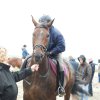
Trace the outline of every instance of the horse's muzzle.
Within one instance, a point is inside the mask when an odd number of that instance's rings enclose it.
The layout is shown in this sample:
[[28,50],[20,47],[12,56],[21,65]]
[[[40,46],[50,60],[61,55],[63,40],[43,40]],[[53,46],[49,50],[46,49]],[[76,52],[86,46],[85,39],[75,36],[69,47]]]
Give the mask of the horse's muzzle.
[[36,54],[34,55],[35,59],[35,63],[36,62],[38,63],[42,61],[43,55],[41,54]]

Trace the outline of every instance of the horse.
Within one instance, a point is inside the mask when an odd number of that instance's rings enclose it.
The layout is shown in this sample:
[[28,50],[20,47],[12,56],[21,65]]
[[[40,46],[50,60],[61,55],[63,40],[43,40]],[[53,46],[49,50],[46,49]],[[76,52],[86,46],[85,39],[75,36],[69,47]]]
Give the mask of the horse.
[[10,57],[8,58],[8,62],[14,69],[16,67],[20,69],[23,61],[22,62],[22,58],[16,57]]
[[[32,17],[32,21],[35,27],[34,29],[32,41],[33,47],[33,52],[31,57],[30,58],[29,63],[26,59],[27,63],[25,64],[28,66],[30,66],[34,64],[39,64],[39,70],[26,78],[26,79],[23,80],[23,92],[24,92],[23,96],[23,100],[56,100],[56,96],[58,95],[58,90],[57,92],[58,85],[57,80],[58,80],[57,76],[54,72],[51,66],[56,64],[56,62],[54,63],[47,55],[47,49],[49,38],[49,29],[53,23],[54,21],[54,19],[52,20],[48,23],[39,23]],[[63,60],[65,65],[66,65],[67,73],[64,77],[64,86],[66,94],[64,97],[64,100],[68,100],[70,99],[70,95],[71,91],[75,88],[73,88],[75,80],[75,74],[73,69],[71,65],[65,60]],[[76,87],[75,89],[77,90]]]

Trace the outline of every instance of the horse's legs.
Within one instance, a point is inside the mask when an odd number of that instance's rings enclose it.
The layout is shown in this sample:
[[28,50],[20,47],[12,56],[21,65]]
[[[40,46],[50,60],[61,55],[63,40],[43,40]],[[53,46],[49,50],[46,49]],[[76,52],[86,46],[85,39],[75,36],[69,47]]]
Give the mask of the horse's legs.
[[71,83],[70,85],[68,85],[65,89],[66,95],[64,96],[64,100],[70,100],[70,95],[72,87]]
[[65,96],[64,95],[64,100],[70,100],[70,92],[68,90]]
[[32,99],[32,94],[30,97],[29,93],[25,93],[24,91],[23,96],[23,100],[35,100],[37,99]]
[[23,100],[31,100],[29,96],[25,96],[25,94],[23,94]]
[[56,96],[53,96],[49,99],[47,100],[56,100]]

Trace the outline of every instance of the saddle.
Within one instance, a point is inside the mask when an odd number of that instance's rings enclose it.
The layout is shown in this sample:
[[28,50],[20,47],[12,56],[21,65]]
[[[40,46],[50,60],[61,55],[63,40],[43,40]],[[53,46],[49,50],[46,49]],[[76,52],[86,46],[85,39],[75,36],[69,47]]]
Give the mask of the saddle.
[[[50,67],[52,71],[55,75],[57,79],[56,84],[56,89],[58,89],[59,85],[60,74],[60,70],[59,63],[57,60],[49,58],[49,61]],[[64,61],[63,64],[62,64],[64,68],[64,88],[66,84],[66,83],[69,78],[69,74],[68,67]]]
[[[49,61],[50,67],[55,75],[56,75],[56,77],[59,72],[60,71],[59,66],[59,62],[57,60],[49,58]],[[63,61],[64,72],[64,76],[67,76],[68,72],[68,69],[65,63]]]

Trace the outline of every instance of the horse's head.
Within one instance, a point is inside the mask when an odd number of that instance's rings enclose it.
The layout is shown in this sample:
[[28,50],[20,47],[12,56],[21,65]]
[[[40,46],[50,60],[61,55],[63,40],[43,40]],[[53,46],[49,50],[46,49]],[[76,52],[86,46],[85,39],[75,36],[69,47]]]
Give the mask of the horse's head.
[[53,23],[54,19],[52,20],[48,23],[39,23],[34,20],[33,15],[32,17],[32,21],[35,27],[34,29],[33,36],[33,41],[32,39],[33,47],[33,58],[32,59],[34,63],[40,63],[44,57],[45,56],[48,44],[49,36],[49,29]]

